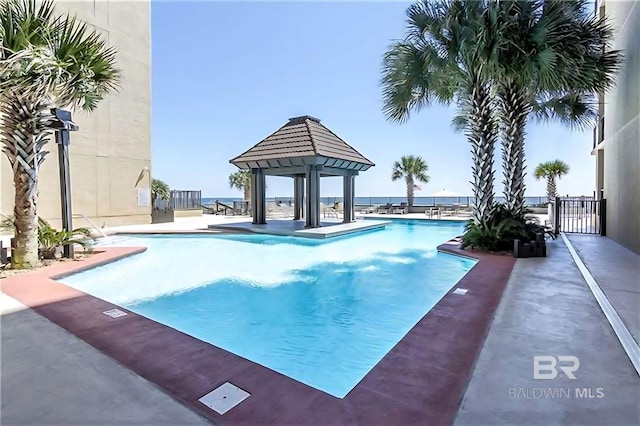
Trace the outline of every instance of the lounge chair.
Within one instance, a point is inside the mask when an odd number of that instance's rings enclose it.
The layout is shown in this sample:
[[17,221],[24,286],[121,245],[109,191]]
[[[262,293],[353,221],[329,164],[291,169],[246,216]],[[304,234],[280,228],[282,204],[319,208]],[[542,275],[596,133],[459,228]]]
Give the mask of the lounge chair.
[[446,207],[442,209],[441,216],[455,216],[458,214],[458,210],[453,207]]
[[339,204],[340,203],[333,203],[335,204],[331,207],[324,210],[324,217],[333,217],[337,218],[339,217],[339,213],[342,213],[342,209]]
[[461,217],[471,217],[473,212],[471,208],[463,208],[457,210],[457,215]]
[[440,208],[436,207],[432,207],[432,208],[425,210],[425,215],[429,216],[429,218],[433,218],[434,216],[438,219],[442,218],[441,217],[441,214],[442,212]]
[[402,202],[400,205],[400,206],[394,208],[393,211],[394,214],[404,214],[408,213],[408,209],[407,204],[406,202]]
[[333,218],[338,218],[338,212],[334,210],[331,208],[327,209],[325,209],[323,213],[325,218],[330,218],[335,217]]
[[380,206],[377,208],[376,213],[388,213],[393,207],[392,203],[388,203],[384,206]]

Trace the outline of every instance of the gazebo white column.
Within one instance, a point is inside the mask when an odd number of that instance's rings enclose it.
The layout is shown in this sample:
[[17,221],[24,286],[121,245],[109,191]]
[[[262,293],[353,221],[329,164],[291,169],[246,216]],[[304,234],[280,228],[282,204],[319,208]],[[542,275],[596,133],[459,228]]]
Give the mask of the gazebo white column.
[[304,179],[304,175],[296,175],[294,178],[294,220],[300,220],[304,215],[304,186],[305,184]]
[[355,218],[355,214],[354,205],[355,204],[354,193],[355,193],[354,188],[355,176],[351,174],[346,174],[348,175],[343,176],[343,222],[345,223],[349,223],[353,222]]
[[320,192],[320,174],[317,166],[313,165],[308,167],[306,174],[306,228],[315,228],[320,226],[320,206],[319,202]]
[[251,169],[251,192],[253,205],[252,208],[253,224],[266,224],[266,182],[264,170],[260,169]]

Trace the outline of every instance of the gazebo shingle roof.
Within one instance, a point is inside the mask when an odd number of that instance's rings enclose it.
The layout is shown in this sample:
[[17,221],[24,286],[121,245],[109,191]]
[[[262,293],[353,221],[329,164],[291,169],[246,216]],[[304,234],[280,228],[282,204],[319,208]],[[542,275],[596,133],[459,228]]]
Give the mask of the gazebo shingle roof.
[[324,157],[351,163],[357,163],[360,170],[365,170],[374,165],[371,161],[366,158],[334,133],[320,123],[319,119],[307,115],[292,118],[283,126],[275,132],[242,154],[229,161],[238,166],[249,163],[255,163],[273,160],[281,160],[311,157]]

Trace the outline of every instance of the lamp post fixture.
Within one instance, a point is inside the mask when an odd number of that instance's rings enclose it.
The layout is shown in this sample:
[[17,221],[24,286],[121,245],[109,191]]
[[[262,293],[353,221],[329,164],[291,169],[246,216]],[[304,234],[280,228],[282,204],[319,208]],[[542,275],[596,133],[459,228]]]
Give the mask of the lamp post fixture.
[[[62,228],[69,232],[73,230],[70,182],[69,155],[70,131],[76,131],[80,128],[72,121],[72,115],[70,111],[54,108],[50,111],[54,118],[51,126],[55,131],[55,140],[58,147],[58,158],[59,166],[62,221]],[[74,255],[73,244],[63,245],[63,256],[72,259]]]

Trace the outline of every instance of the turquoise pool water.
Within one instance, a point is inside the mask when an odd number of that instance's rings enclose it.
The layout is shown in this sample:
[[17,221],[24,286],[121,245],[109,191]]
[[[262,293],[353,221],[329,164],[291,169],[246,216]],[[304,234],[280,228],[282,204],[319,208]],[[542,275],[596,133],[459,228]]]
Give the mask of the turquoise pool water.
[[321,241],[298,238],[257,235],[194,236],[139,236],[113,241],[112,245],[148,246],[146,253],[61,279],[66,284],[135,312],[258,363],[337,397],[344,397],[375,365],[450,289],[474,265],[474,261],[436,252],[437,245],[461,233],[463,223],[394,221],[387,229]]

